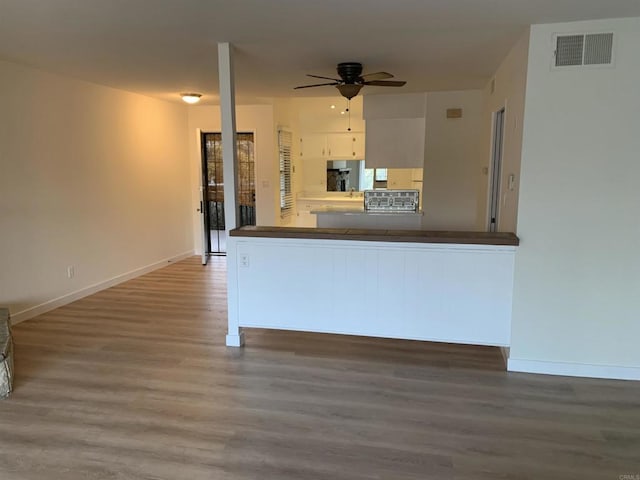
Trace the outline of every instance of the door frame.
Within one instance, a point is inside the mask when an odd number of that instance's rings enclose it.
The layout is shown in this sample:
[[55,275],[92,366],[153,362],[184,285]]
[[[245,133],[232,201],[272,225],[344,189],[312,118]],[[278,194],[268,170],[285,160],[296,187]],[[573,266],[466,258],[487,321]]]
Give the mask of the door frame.
[[[208,166],[206,162],[206,146],[203,141],[203,137],[208,134],[221,134],[220,128],[215,127],[210,129],[196,128],[198,150],[200,153],[200,197],[201,205],[198,210],[201,215],[200,223],[202,242],[202,264],[206,265],[210,256],[225,256],[227,252],[211,252],[210,221],[209,202],[204,200],[208,197]],[[259,168],[257,135],[255,129],[237,129],[236,134],[251,134],[253,139],[254,153],[253,159],[254,179],[255,215],[257,221],[258,207],[258,174]],[[229,233],[225,223],[225,231],[228,239]],[[239,205],[236,205],[236,209],[239,209]]]
[[485,225],[488,232],[493,232],[498,231],[501,202],[504,153],[507,108],[506,104],[492,113],[491,149],[490,164],[488,172],[487,212]]
[[200,219],[199,223],[201,232],[202,246],[201,261],[202,265],[207,265],[210,254],[211,246],[210,244],[209,225],[208,202],[205,200],[208,196],[207,190],[208,186],[204,165],[205,159],[204,145],[202,141],[202,129],[198,128],[196,130],[196,138],[198,149],[200,156],[199,168],[200,172],[199,179],[199,198],[200,204],[197,210],[200,214]]

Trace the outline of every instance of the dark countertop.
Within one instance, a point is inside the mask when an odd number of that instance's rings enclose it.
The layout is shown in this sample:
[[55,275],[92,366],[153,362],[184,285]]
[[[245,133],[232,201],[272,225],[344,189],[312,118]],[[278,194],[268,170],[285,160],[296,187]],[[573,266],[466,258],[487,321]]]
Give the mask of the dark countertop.
[[469,244],[484,245],[515,246],[519,245],[519,239],[514,233],[500,232],[471,232],[449,231],[399,230],[378,230],[335,228],[310,228],[288,227],[246,226],[229,231],[231,236],[236,237],[292,238],[302,239],[349,240],[364,241],[424,243]]

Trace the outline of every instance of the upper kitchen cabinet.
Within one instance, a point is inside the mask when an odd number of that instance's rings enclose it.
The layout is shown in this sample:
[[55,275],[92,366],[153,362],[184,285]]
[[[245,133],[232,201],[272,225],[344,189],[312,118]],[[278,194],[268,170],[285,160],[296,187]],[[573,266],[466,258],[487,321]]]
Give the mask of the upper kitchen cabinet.
[[301,156],[305,159],[310,159],[325,158],[327,154],[327,143],[326,134],[318,133],[310,133],[302,136],[301,140],[301,149],[300,147]]
[[426,120],[426,94],[399,94],[397,95],[369,95],[364,97],[364,116],[366,123],[366,162],[367,168],[420,168],[424,167]]
[[360,159],[364,159],[364,135],[361,133],[351,133],[312,133],[303,135],[301,139],[301,154],[304,159],[311,159],[344,160]]

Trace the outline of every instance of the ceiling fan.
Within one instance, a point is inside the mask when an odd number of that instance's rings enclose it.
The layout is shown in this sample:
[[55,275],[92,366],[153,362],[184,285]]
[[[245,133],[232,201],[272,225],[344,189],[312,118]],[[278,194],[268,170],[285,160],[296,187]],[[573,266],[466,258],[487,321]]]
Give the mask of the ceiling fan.
[[363,75],[362,74],[363,69],[362,64],[355,62],[345,62],[337,64],[337,72],[341,79],[308,74],[307,76],[322,79],[330,80],[333,82],[299,86],[293,89],[299,89],[323,86],[335,86],[339,90],[341,95],[349,100],[357,95],[363,86],[368,85],[376,86],[401,87],[405,85],[406,81],[389,81],[388,78],[393,78],[392,74],[385,72],[379,72]]

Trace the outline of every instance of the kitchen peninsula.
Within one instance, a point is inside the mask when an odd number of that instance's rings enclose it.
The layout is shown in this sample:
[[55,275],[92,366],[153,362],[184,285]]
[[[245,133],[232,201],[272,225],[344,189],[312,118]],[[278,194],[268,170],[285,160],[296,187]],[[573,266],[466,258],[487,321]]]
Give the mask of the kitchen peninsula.
[[310,211],[317,216],[317,227],[322,228],[363,228],[386,229],[421,229],[423,212],[419,211],[419,190],[386,190],[369,190],[364,192],[363,204],[356,206],[330,206],[317,208]]
[[423,212],[370,212],[361,207],[325,206],[327,207],[319,207],[309,212],[317,216],[317,226],[320,228],[358,228],[389,229],[420,229],[422,221]]
[[229,272],[228,294],[229,301],[227,346],[243,345],[242,328],[263,328],[500,346],[509,346],[514,258],[519,239],[512,233],[424,231],[418,230],[323,228],[244,227],[230,231],[228,258]]

